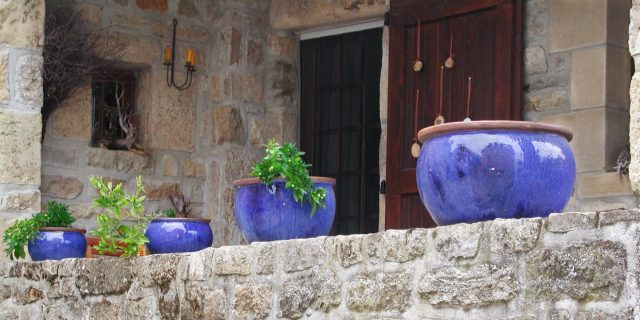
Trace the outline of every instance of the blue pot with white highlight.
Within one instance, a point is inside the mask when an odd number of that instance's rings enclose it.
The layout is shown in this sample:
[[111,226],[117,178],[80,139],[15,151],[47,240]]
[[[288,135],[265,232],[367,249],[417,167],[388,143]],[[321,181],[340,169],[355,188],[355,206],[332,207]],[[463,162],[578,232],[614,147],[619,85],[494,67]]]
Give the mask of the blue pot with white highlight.
[[39,228],[36,238],[28,242],[27,246],[30,257],[33,261],[54,260],[59,260],[69,258],[80,258],[85,257],[87,248],[85,236],[86,230],[82,229],[51,227]]
[[169,253],[192,252],[198,251],[210,247],[213,241],[213,233],[209,223],[210,219],[190,218],[154,218],[148,225],[145,234],[149,241],[146,246],[150,252],[156,254]]
[[310,177],[316,188],[322,188],[326,190],[326,202],[324,207],[318,208],[315,214],[311,216],[312,207],[306,198],[303,204],[296,202],[293,196],[293,192],[285,187],[285,181],[281,179],[274,179],[269,185],[265,185],[262,181],[256,178],[249,178],[234,181],[235,191],[235,215],[236,221],[243,235],[248,242],[283,240],[301,238],[308,238],[329,235],[335,216],[336,201],[333,188],[336,183],[335,179],[323,177]]
[[437,224],[444,225],[492,220],[498,218],[520,218],[545,217],[554,212],[561,212],[571,196],[576,176],[575,159],[569,144],[573,134],[568,129],[558,126],[522,121],[475,121],[471,122],[455,122],[424,128],[417,134],[422,146],[416,169],[417,184],[421,200]]

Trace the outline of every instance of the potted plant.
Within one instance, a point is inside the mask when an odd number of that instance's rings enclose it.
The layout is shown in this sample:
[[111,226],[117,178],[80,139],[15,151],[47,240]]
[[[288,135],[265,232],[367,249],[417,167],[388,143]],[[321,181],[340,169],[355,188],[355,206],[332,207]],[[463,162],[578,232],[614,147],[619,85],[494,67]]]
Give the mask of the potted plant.
[[310,165],[305,163],[301,157],[304,153],[299,151],[293,144],[287,144],[281,145],[273,141],[269,141],[266,146],[266,156],[252,168],[251,175],[255,178],[248,178],[234,181],[235,191],[235,215],[236,221],[242,233],[247,241],[268,241],[298,238],[305,238],[326,235],[330,232],[335,214],[335,196],[333,190],[335,179],[323,177],[310,177],[307,169]]
[[71,225],[76,219],[69,214],[68,206],[58,202],[50,201],[47,206],[47,210],[43,212],[33,215],[31,218],[18,221],[4,232],[3,241],[6,245],[5,252],[11,260],[16,259],[25,258],[26,254],[24,248],[27,244],[29,254],[33,261],[52,260],[58,260],[66,258],[80,258],[85,256],[86,249],[85,230],[81,229],[71,228]]
[[146,235],[149,240],[147,247],[151,253],[167,253],[190,252],[198,251],[211,246],[213,239],[213,233],[209,224],[210,219],[194,218],[187,217],[191,211],[189,202],[185,200],[184,196],[180,191],[176,191],[168,196],[173,207],[163,211],[160,217],[153,218],[147,228]]
[[464,222],[473,222],[504,218],[546,217],[553,212],[561,212],[571,195],[576,175],[575,162],[569,143],[572,137],[571,131],[560,126],[521,121],[469,121],[465,122],[455,122],[428,127],[419,131],[418,138],[422,145],[416,169],[418,190],[422,201],[436,223],[443,225]]
[[98,195],[93,201],[94,207],[104,209],[104,212],[98,214],[97,219],[98,227],[90,233],[97,238],[90,238],[89,243],[98,254],[105,255],[113,255],[123,257],[130,257],[138,255],[144,255],[144,246],[148,241],[145,232],[149,219],[144,213],[144,204],[145,196],[141,178],[139,175],[136,180],[136,194],[126,194],[121,183],[114,186],[109,182],[105,184],[101,177],[90,177],[90,183],[96,190]]

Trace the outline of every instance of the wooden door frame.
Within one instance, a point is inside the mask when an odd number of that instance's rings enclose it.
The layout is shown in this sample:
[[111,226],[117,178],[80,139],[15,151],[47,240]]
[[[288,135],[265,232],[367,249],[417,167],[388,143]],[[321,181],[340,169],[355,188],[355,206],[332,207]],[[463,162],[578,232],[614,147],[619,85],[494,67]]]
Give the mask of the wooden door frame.
[[[405,26],[414,24],[418,21],[425,22],[467,13],[511,3],[513,7],[512,32],[510,39],[511,43],[501,45],[510,45],[512,54],[511,67],[511,91],[503,94],[503,102],[510,103],[510,114],[503,117],[517,120],[521,120],[521,106],[523,55],[523,0],[478,0],[453,2],[445,0],[393,0],[391,4],[388,23],[389,27],[389,42],[388,89],[387,148],[386,175],[399,173],[403,176],[416,176],[415,168],[401,171],[397,167],[395,157],[401,153],[401,145],[388,138],[401,136],[402,126],[392,123],[402,123],[402,115],[396,112],[392,112],[391,108],[403,105],[404,99],[405,73],[408,69],[408,63],[405,59],[404,49],[393,48],[404,48],[406,41]],[[394,229],[400,227],[402,193],[418,193],[415,177],[412,183],[406,183],[407,179],[400,179],[387,180],[385,200],[385,229]]]

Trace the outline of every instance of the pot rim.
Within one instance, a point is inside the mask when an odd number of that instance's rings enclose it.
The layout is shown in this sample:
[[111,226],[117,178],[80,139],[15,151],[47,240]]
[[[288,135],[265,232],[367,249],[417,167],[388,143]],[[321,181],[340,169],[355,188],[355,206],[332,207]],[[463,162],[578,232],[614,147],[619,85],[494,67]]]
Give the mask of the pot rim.
[[38,229],[39,231],[58,232],[76,232],[84,234],[86,233],[86,229],[76,228],[53,227],[52,227],[42,227]]
[[442,134],[460,131],[485,130],[509,130],[532,131],[540,131],[552,133],[560,135],[567,139],[568,142],[572,140],[573,135],[572,131],[565,127],[555,125],[525,121],[497,120],[480,120],[482,121],[460,122],[453,122],[436,125],[423,128],[418,133],[418,140],[422,143],[429,139]]
[[[253,178],[247,178],[235,180],[232,183],[235,187],[252,185],[255,184],[263,184],[262,180],[255,178],[251,177]],[[336,179],[327,177],[313,176],[311,176],[311,181],[315,183],[326,183],[334,185],[336,184]],[[271,181],[284,181],[284,179],[282,178],[276,178]]]
[[211,221],[211,219],[201,218],[178,217],[173,218],[169,217],[157,217],[159,218],[155,218],[151,219],[151,222],[199,222],[203,222],[209,224]]

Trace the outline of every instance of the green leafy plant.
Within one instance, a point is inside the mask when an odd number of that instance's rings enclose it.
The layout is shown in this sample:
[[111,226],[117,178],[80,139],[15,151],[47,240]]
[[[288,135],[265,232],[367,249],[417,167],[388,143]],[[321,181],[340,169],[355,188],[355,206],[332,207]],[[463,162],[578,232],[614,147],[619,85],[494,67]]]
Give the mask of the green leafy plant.
[[38,229],[45,227],[62,227],[66,228],[71,226],[75,219],[69,212],[67,205],[53,201],[49,201],[47,207],[47,211],[41,212],[34,215],[30,218],[17,221],[15,224],[6,230],[3,235],[3,241],[6,245],[5,252],[11,260],[18,259],[26,257],[25,246],[28,242],[36,239],[39,235]]
[[322,188],[314,188],[314,184],[311,180],[307,169],[310,165],[304,162],[301,157],[304,153],[298,150],[294,144],[289,143],[282,145],[270,139],[265,146],[266,152],[266,156],[252,168],[251,175],[262,180],[267,186],[275,178],[282,177],[285,182],[285,187],[293,192],[295,201],[303,205],[306,197],[312,207],[311,216],[315,214],[318,208],[325,206],[326,198],[326,190]]
[[[92,231],[92,235],[100,238],[99,244],[93,247],[101,254],[108,253],[122,253],[120,257],[131,257],[136,255],[139,247],[149,241],[144,233],[149,222],[149,218],[144,215],[144,204],[145,197],[141,177],[137,177],[136,182],[136,191],[134,195],[126,194],[121,183],[113,186],[111,182],[105,183],[101,177],[90,177],[90,183],[97,191],[98,195],[93,201],[94,207],[104,209],[106,212],[99,213],[97,217],[98,228]],[[130,218],[133,221],[128,225],[122,221],[126,218]]]
[[172,208],[168,208],[160,212],[160,215],[167,218],[173,218],[177,217],[177,213],[176,209]]

